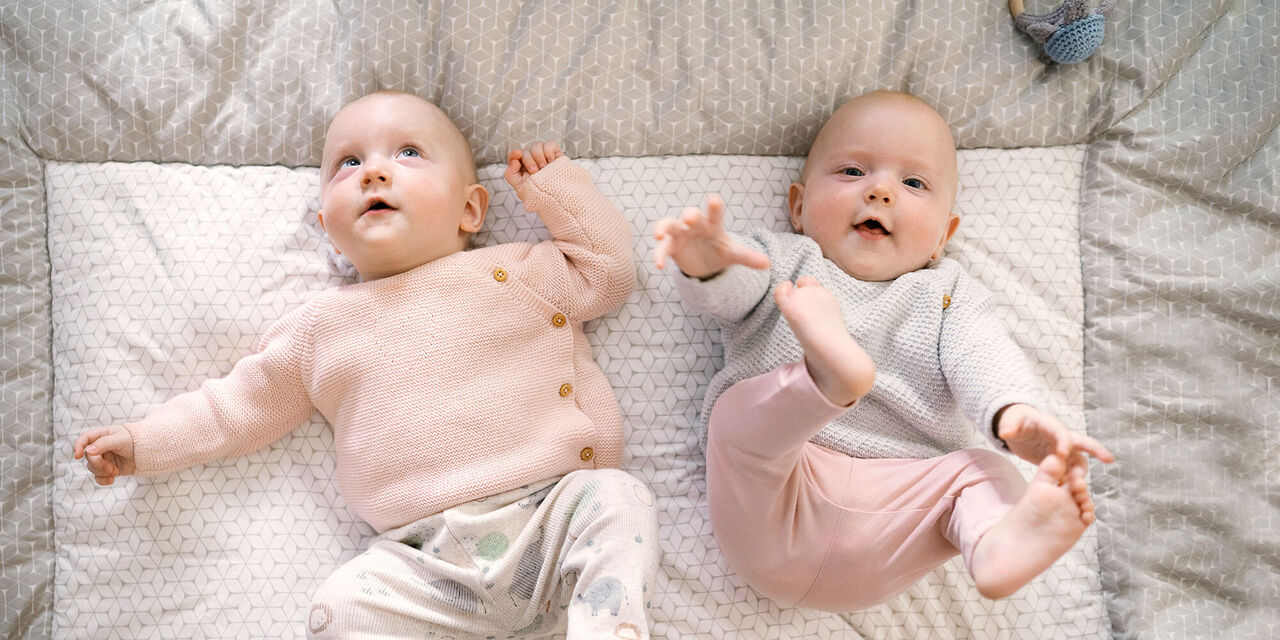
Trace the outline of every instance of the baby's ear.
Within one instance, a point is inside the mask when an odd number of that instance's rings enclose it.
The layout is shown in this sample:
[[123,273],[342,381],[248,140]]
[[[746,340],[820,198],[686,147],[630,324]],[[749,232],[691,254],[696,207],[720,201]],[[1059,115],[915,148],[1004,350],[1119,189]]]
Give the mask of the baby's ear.
[[459,225],[460,230],[469,233],[477,233],[481,228],[487,212],[487,208],[490,200],[490,195],[485,187],[479,184],[473,184],[467,187],[468,193],[464,205],[463,215]]
[[945,247],[958,228],[960,221],[959,215],[954,213],[949,213],[946,225],[946,230],[936,251],[932,256],[932,260],[940,258]]
[[[323,211],[317,211],[316,215],[319,223],[322,229],[326,231],[326,235],[328,235],[325,227],[323,215]],[[341,251],[339,247],[333,241],[332,236],[329,236],[330,242],[333,247],[336,254],[341,255]]]
[[797,233],[802,233],[802,227],[801,218],[804,184],[800,182],[792,182],[789,188],[788,195],[788,210],[792,226]]

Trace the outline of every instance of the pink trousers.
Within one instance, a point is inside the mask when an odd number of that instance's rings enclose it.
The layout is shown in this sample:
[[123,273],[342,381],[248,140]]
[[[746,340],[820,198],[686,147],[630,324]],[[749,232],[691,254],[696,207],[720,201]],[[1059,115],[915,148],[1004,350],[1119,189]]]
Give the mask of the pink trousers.
[[807,442],[827,424],[849,409],[831,404],[816,387],[802,361],[735,384],[717,399],[710,420],[706,457],[709,509],[714,532],[728,565],[759,592],[783,604],[841,613],[877,605],[902,591],[949,558],[961,552],[968,567],[977,540],[1022,496],[1027,484],[1014,465],[998,453],[972,448],[929,459],[859,459]]

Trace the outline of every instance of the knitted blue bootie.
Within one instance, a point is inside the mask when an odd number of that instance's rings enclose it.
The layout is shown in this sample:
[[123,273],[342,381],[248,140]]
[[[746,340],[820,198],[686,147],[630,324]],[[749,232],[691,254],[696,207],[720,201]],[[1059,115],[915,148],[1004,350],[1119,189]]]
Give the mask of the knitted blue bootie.
[[1090,11],[1090,0],[1066,0],[1054,11],[1044,14],[1025,14],[1022,0],[1009,0],[1010,11],[1018,29],[1043,46],[1045,55],[1054,62],[1062,64],[1082,61],[1094,53],[1102,43],[1105,33],[1105,16],[1113,7],[1116,0],[1102,0],[1096,10]]

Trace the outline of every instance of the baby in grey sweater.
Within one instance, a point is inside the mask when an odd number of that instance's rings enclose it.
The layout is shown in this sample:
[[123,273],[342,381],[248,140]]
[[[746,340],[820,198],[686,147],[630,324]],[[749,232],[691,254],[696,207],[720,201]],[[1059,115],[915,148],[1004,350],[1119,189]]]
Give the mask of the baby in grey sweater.
[[[677,287],[686,304],[718,320],[724,337],[726,364],[710,383],[701,417],[713,528],[728,563],[760,592],[786,603],[841,612],[873,605],[893,596],[953,554],[961,553],[980,593],[993,599],[1010,595],[1045,570],[1073,545],[1096,516],[1086,483],[1087,454],[1109,463],[1114,457],[1105,447],[1041,410],[1043,395],[1020,350],[995,317],[991,294],[941,253],[960,223],[953,209],[958,180],[954,142],[945,121],[929,106],[908,94],[881,91],[860,96],[841,107],[822,128],[787,199],[794,234],[759,230],[738,238],[723,231],[723,201],[712,195],[705,212],[693,207],[656,225],[655,264],[661,269],[670,258],[678,265]],[[1029,486],[1005,457],[970,448],[975,423],[991,443],[1039,466]]]

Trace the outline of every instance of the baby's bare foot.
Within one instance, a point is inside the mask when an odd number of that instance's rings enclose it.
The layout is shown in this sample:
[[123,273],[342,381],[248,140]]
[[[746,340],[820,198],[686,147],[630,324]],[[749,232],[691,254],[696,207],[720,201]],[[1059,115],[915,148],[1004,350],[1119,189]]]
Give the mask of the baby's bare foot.
[[1081,455],[1068,466],[1058,455],[1044,457],[1023,498],[981,538],[973,552],[971,572],[978,591],[987,598],[996,599],[1011,595],[1047,569],[1073,546],[1095,518],[1095,506],[1089,494],[1085,476],[1086,466]]
[[874,364],[866,352],[852,337],[844,325],[839,305],[833,295],[810,276],[803,276],[793,285],[788,282],[780,283],[775,292],[775,299],[780,310],[789,323],[804,351],[807,369],[819,389],[834,405],[847,406],[869,392],[874,382]]

